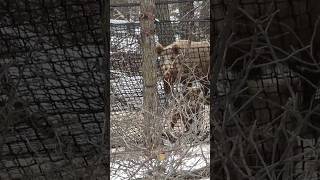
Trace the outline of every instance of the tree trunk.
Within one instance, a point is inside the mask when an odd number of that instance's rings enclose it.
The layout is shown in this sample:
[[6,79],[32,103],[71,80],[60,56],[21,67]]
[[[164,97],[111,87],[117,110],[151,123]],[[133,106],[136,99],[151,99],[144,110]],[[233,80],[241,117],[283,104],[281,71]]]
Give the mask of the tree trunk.
[[154,35],[155,29],[155,0],[141,0],[141,13],[140,17],[142,46],[142,61],[142,68],[144,83],[143,107],[144,117],[144,133],[146,140],[146,147],[151,151],[158,147],[160,143],[161,122],[157,119],[158,113],[157,111],[158,103],[157,84],[156,67],[155,63],[157,58],[155,50],[155,39]]

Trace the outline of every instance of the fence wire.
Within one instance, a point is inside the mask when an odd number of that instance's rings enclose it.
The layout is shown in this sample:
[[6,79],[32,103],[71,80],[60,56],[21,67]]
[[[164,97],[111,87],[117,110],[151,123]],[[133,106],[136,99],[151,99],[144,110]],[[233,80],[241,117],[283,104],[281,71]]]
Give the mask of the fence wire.
[[[101,12],[100,1],[91,0],[71,1],[45,1],[23,0],[19,1],[0,1],[0,69],[1,79],[0,92],[1,152],[0,179],[48,179],[85,178],[96,171],[90,167],[97,162],[96,154],[102,141],[104,114],[103,91],[104,77],[99,68],[103,55],[103,42],[101,28]],[[98,177],[106,176],[105,171],[100,171]]]
[[[307,46],[317,48],[311,41],[319,41],[317,35],[312,36],[313,32],[317,30],[315,25],[319,14],[319,4],[314,1],[288,1],[284,0],[268,1],[258,1],[240,0],[231,3],[239,5],[233,10],[230,2],[220,0],[212,1],[211,8],[213,14],[214,34],[213,39],[227,42],[228,51],[224,55],[226,67],[222,67],[215,94],[214,105],[215,114],[213,119],[218,121],[218,128],[222,128],[222,134],[218,134],[214,141],[220,148],[230,149],[223,153],[234,154],[231,158],[235,162],[230,164],[213,164],[214,169],[217,173],[211,178],[225,179],[229,173],[231,179],[248,178],[252,176],[259,179],[319,179],[318,170],[313,169],[318,158],[318,143],[319,131],[314,129],[318,127],[318,121],[319,83],[318,76],[307,71],[300,71],[301,67],[306,66],[317,71],[316,64],[311,67],[301,62],[309,62],[318,63],[317,59],[312,62],[312,55],[319,57],[311,53]],[[223,29],[229,17],[233,18],[231,22],[232,37],[218,37],[221,32],[229,30]],[[229,172],[219,169],[219,166],[227,166]],[[311,117],[306,117],[307,112],[315,111]],[[310,82],[314,83],[316,87],[310,88]],[[232,146],[221,144],[229,141]],[[308,127],[308,123],[312,123],[314,128]],[[300,153],[305,155],[295,159]],[[239,172],[243,167],[243,173]],[[305,125],[300,123],[305,121]],[[312,148],[313,153],[309,153]]]
[[[101,30],[101,2],[96,0],[44,1],[27,0],[15,1],[4,0],[0,2],[0,122],[1,133],[0,142],[1,155],[0,179],[29,178],[46,179],[92,177],[92,173],[99,177],[106,177],[104,166],[97,166],[101,161],[97,156],[101,151],[102,136],[104,129],[104,108],[103,98],[104,76],[100,71],[100,65],[103,59],[103,38]],[[125,122],[142,119],[137,111],[142,106],[142,83],[140,37],[140,27],[137,14],[131,12],[139,12],[139,4],[118,5],[111,7],[110,33],[111,37],[110,54],[111,75],[110,73],[111,111],[113,144],[122,141],[124,134],[133,141],[138,141],[131,133],[137,130]],[[303,44],[308,44],[308,37],[312,34],[315,23],[317,10],[311,0],[302,1],[275,0],[271,9],[270,0],[262,1],[240,0],[240,7],[255,17],[266,17],[259,20],[266,22],[272,18],[265,18],[276,9],[287,10],[281,11],[272,20],[275,24],[269,32],[283,33],[289,30],[282,26],[277,26],[280,22],[288,24],[302,40]],[[190,14],[180,12],[179,19],[160,17],[156,24],[157,41],[165,45],[172,44],[175,40],[190,38],[194,41],[209,40],[209,14],[194,14],[197,18],[190,19]],[[257,74],[251,73],[248,86],[254,89],[264,88],[261,98],[272,98],[281,104],[285,104],[283,99],[289,99],[279,86],[286,78],[291,85],[302,79],[284,66],[270,66]],[[317,165],[317,150],[311,146],[317,146],[317,131],[306,131],[309,140],[300,140],[293,148],[299,152],[313,151],[298,159],[295,171],[303,174]],[[268,114],[257,124],[262,127],[274,119],[278,108],[263,101],[255,101],[240,114],[239,118],[256,119],[263,114]],[[218,85],[219,90],[217,106],[229,101],[226,96],[245,74],[226,71],[221,73]],[[227,1],[217,0],[211,3],[214,24],[213,33],[215,40],[226,16]],[[295,35],[284,36],[276,41],[283,49],[297,50],[289,46],[297,47],[301,42],[291,39]],[[158,89],[161,102],[165,104],[165,97],[159,58],[158,62]],[[171,6],[178,6],[186,12],[191,12],[186,3],[190,0],[166,2]],[[242,26],[235,41],[245,37],[252,32],[252,26]],[[234,130],[234,120],[226,123],[229,136],[235,135],[238,129]],[[319,89],[313,96],[315,106],[319,101]],[[261,155],[268,157],[274,152],[267,148]],[[304,93],[299,86],[296,91],[301,97]],[[269,126],[268,134],[275,131],[274,126]],[[253,158],[253,165],[261,166],[257,160]],[[161,9],[161,14],[167,13],[166,9]],[[270,145],[264,142],[259,147]],[[199,1],[193,1],[196,8]],[[130,13],[129,19],[124,12]],[[243,20],[248,24],[251,20]],[[259,143],[261,137],[256,137]],[[249,154],[253,152],[250,148]],[[241,45],[247,47],[245,43]]]
[[[129,9],[125,5],[113,7],[111,4],[111,8],[116,12],[110,16],[118,19],[111,19],[111,25],[110,29],[111,37],[110,53],[111,73],[111,112],[112,132],[111,144],[115,144],[119,143],[121,138],[135,139],[139,139],[138,135],[139,127],[133,127],[128,124],[124,125],[123,123],[128,122],[139,125],[142,122],[136,122],[142,120],[141,110],[143,102],[143,93],[142,60],[140,34],[140,26],[137,15],[131,14],[130,18],[120,19],[120,17],[125,17],[125,15],[119,17],[117,12],[139,12],[139,6],[130,6]],[[162,14],[169,13],[169,9],[157,8],[156,35],[156,41],[165,46],[170,44],[180,39],[189,39],[193,41],[200,41],[209,40],[210,23],[208,16],[204,18],[198,17],[193,19],[187,18],[181,20],[176,18],[176,15],[170,11],[170,20],[167,16],[163,17]],[[163,60],[160,56],[156,61],[157,66],[158,82],[158,93],[161,105],[164,105],[166,101],[166,96],[164,92],[163,81],[163,75],[160,68],[163,64]],[[161,3],[162,7],[170,8],[176,6],[183,8],[184,2],[165,2],[167,3]],[[131,133],[125,135],[126,130]],[[181,13],[180,16],[187,15]],[[201,4],[194,7],[201,6]],[[187,14],[190,10],[185,12]],[[122,126],[118,124],[123,124]]]

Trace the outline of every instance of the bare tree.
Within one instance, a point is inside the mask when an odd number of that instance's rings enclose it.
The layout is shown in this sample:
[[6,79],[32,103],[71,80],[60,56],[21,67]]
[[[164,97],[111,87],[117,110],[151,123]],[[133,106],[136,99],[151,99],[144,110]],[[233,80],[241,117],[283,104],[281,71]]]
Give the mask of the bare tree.
[[[174,33],[179,33],[182,31],[176,30],[169,32],[171,27],[176,28],[170,21],[170,16],[177,16],[177,9],[173,10],[174,3],[167,2],[163,0],[142,0],[140,3],[140,10],[134,13],[140,13],[140,27],[136,28],[140,31],[141,38],[135,34],[126,33],[126,35],[139,39],[138,48],[128,48],[123,50],[123,54],[128,54],[127,49],[141,53],[142,61],[142,68],[139,64],[139,72],[133,76],[130,71],[135,64],[127,63],[133,58],[128,56],[122,57],[127,66],[120,62],[118,68],[115,59],[111,67],[113,71],[120,75],[111,80],[111,86],[115,94],[111,97],[112,107],[118,106],[110,113],[111,117],[111,177],[127,177],[123,179],[141,178],[146,179],[199,179],[202,177],[208,177],[209,167],[208,123],[209,115],[208,110],[209,108],[204,99],[201,84],[198,82],[206,78],[201,76],[195,69],[191,67],[190,71],[185,72],[186,81],[191,81],[186,84],[194,84],[192,87],[182,86],[178,79],[173,85],[178,92],[174,93],[168,104],[162,106],[158,101],[158,94],[162,93],[161,85],[163,85],[162,79],[161,69],[157,69],[158,75],[155,69],[155,64],[159,59],[161,65],[171,65],[160,61],[165,57],[155,57],[155,33],[156,23],[153,18],[157,17],[160,21],[160,25],[164,25],[158,35],[160,42],[166,42],[163,44],[172,44],[174,40]],[[182,49],[179,57],[182,61],[183,67],[186,67],[199,58],[199,54],[209,56],[208,52],[203,52],[197,48],[193,48],[195,52],[185,53]],[[113,47],[121,44],[123,37],[111,34]],[[131,97],[127,98],[126,88],[137,88],[138,95],[134,95],[130,92]],[[116,93],[122,94],[127,103],[123,103],[116,98]],[[189,27],[180,26],[184,32]],[[143,90],[143,105],[140,97]],[[116,28],[122,36],[124,33]],[[136,84],[131,87],[127,87],[129,84]],[[123,46],[131,43],[125,42]],[[170,139],[171,134],[174,140]],[[134,108],[130,107],[132,105],[136,106]],[[138,60],[140,65],[140,56]]]
[[154,35],[155,31],[155,0],[141,0],[141,14],[140,19],[141,27],[142,49],[143,53],[142,57],[143,65],[142,63],[143,68],[144,90],[143,100],[144,120],[144,132],[146,143],[147,148],[150,152],[160,144],[160,134],[161,134],[159,130],[161,126],[156,119],[157,113],[158,104],[157,91],[157,81],[156,68],[155,64],[157,56],[155,50],[155,39]]

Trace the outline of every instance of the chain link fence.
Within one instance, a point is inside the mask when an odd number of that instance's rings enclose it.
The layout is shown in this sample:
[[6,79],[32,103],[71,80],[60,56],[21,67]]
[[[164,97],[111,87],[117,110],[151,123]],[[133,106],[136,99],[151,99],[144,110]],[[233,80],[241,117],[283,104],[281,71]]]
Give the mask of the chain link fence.
[[[160,44],[163,49],[162,53],[158,52],[158,56],[155,61],[157,74],[157,93],[159,101],[159,114],[154,115],[156,121],[160,121],[163,129],[161,150],[155,149],[144,154],[146,150],[143,144],[145,139],[144,134],[145,123],[143,113],[151,113],[144,111],[143,106],[142,47],[139,17],[140,13],[140,4],[136,2],[111,4],[111,24],[110,28],[111,38],[110,54],[111,72],[111,144],[112,148],[111,161],[111,171],[112,177],[121,179],[127,177],[138,178],[136,177],[147,178],[156,177],[162,179],[171,178],[182,179],[209,176],[208,155],[209,151],[207,147],[209,140],[209,106],[199,99],[197,94],[195,99],[188,98],[192,93],[182,94],[188,89],[177,77],[172,85],[172,95],[165,91],[165,73],[170,71],[169,75],[182,63],[187,66],[195,62],[197,58],[200,64],[204,58],[208,64],[209,56],[210,29],[209,10],[209,1],[202,1],[184,0],[178,1],[156,0],[155,36],[156,42]],[[179,44],[179,40],[190,40],[194,42],[207,42],[206,46],[194,47],[191,51],[183,45]],[[185,78],[193,82],[200,81],[198,77],[191,78],[192,74],[183,71]],[[178,42],[178,56],[174,55],[172,46]],[[193,148],[203,149],[203,153],[193,156],[189,153],[196,153]],[[197,126],[200,131],[197,138],[196,133],[190,132]],[[179,63],[171,63],[174,58]],[[150,155],[155,152],[155,157]],[[202,142],[198,139],[203,137]],[[198,86],[194,84],[191,88]],[[198,158],[197,161],[191,158]],[[155,172],[163,172],[158,174]]]
[[[142,62],[140,30],[138,15],[132,13],[129,19],[111,19],[111,28],[110,26],[111,38],[110,58],[111,66],[111,118],[113,131],[111,142],[118,142],[119,138],[123,138],[124,132],[136,132],[133,130],[138,128],[126,123],[134,120],[138,121],[142,118],[141,113],[143,94]],[[185,8],[184,1],[161,1],[156,4],[157,8],[156,34],[157,42],[165,46],[175,42],[180,39],[189,39],[193,41],[200,41],[209,40],[209,17],[202,18],[199,16],[193,16],[193,19],[180,19],[172,10],[174,7]],[[164,61],[160,56],[157,61],[158,87],[158,93],[161,105],[165,105],[166,97],[163,85],[163,75],[161,71],[161,67]],[[111,8],[118,12],[127,12],[129,7],[130,12],[139,12],[139,4],[128,5],[124,4],[111,6]],[[179,16],[183,17],[188,13],[194,13],[193,11],[205,5],[195,0],[193,8],[185,11],[185,14],[179,12]],[[127,134],[128,138],[133,139],[139,139],[131,134]],[[120,121],[128,125],[119,126]],[[120,128],[127,127],[127,130],[120,130]],[[113,141],[113,137],[118,140]],[[116,17],[116,15],[111,15]]]
[[104,123],[105,119],[104,112],[103,92],[104,76],[100,71],[100,65],[103,59],[103,41],[101,29],[101,11],[100,0],[62,1],[57,0],[49,1],[21,0],[23,1],[0,1],[0,82],[0,119],[1,135],[0,146],[1,152],[0,179],[74,179],[90,177],[93,173],[97,177],[107,177],[105,171],[97,170],[102,166],[96,167],[101,149],[101,144],[103,140]]
[[[233,16],[228,16],[227,11],[232,12],[227,1],[216,0],[211,3],[212,17],[211,22],[214,26],[210,26],[209,14],[208,1],[157,1],[156,40],[165,47],[180,39],[189,39],[193,41],[209,41],[211,29],[212,44],[218,46],[221,41],[225,41],[230,48],[226,54],[226,68],[222,68],[218,79],[216,96],[213,103],[216,111],[212,128],[214,136],[212,150],[216,164],[212,163],[214,178],[221,179],[225,177],[261,178],[274,179],[278,176],[294,179],[318,179],[318,111],[319,94],[317,73],[311,73],[317,70],[317,66],[312,63],[318,59],[319,36],[317,27],[319,12],[317,1],[310,0],[302,1],[294,0],[258,1],[238,0],[241,9],[235,10]],[[32,0],[10,1],[0,1],[0,96],[0,179],[25,178],[29,179],[98,178],[109,178],[104,164],[103,137],[105,124],[103,95],[104,75],[101,71],[104,52],[104,44],[101,25],[102,2],[94,0],[68,1],[38,1]],[[142,61],[139,15],[139,2],[110,5],[110,90],[111,146],[116,147],[124,147],[129,141],[139,145],[143,139],[139,132],[142,122],[141,112],[143,92],[141,65]],[[161,104],[166,110],[167,96],[164,90],[162,66],[163,60],[158,57],[158,90]],[[230,18],[237,18],[233,38],[218,37],[218,33],[229,30],[223,28],[224,22]],[[221,164],[221,158],[227,154],[230,161]],[[208,119],[208,105],[204,107],[206,115],[200,119]],[[219,54],[214,57],[214,61],[220,61]],[[277,59],[278,63],[269,63]]]
[[[215,62],[214,73],[220,71],[215,92],[214,113],[212,121],[216,121],[213,134],[214,152],[212,159],[219,159],[212,165],[214,173],[213,179],[319,179],[318,172],[315,162],[318,158],[318,139],[319,133],[318,129],[319,109],[318,105],[319,99],[319,75],[317,66],[319,54],[311,49],[318,49],[319,34],[317,25],[320,9],[317,1],[259,1],[239,0],[230,2],[217,0],[212,2],[211,7],[213,13],[214,35],[215,45],[213,57]],[[216,61],[224,61],[221,67]],[[223,158],[231,160],[223,163]]]

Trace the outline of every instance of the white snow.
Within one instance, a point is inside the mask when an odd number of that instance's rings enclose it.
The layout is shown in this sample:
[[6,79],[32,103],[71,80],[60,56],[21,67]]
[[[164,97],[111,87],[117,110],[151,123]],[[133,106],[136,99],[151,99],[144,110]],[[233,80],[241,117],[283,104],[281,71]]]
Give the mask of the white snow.
[[[183,172],[187,171],[190,172],[204,167],[209,166],[210,156],[210,148],[209,144],[203,144],[193,147],[184,147],[189,150],[184,150],[176,155],[167,155],[166,162],[166,174],[168,174],[174,169],[172,168],[177,166],[176,172]],[[111,180],[121,180],[135,178],[142,178],[147,172],[146,165],[145,167],[142,163],[146,160],[141,157],[138,158],[125,160],[121,161],[111,162]],[[110,151],[115,153],[115,150]],[[181,164],[178,163],[181,159]],[[135,164],[132,162],[138,162]],[[113,156],[111,153],[111,157]],[[206,178],[202,179],[206,180]],[[183,155],[183,157],[180,156]]]
[[120,20],[114,19],[110,19],[110,24],[120,24],[133,23],[140,23],[138,22],[130,22],[126,20]]

